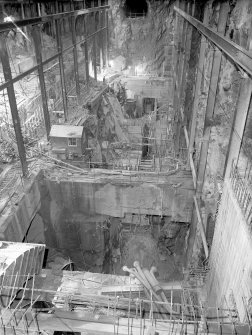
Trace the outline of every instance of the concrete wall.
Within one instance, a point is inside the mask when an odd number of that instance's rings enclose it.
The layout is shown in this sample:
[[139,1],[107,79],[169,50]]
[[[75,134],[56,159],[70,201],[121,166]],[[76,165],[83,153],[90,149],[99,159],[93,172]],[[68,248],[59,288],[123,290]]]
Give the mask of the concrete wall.
[[[25,193],[21,194],[19,199],[15,205],[12,205],[10,201],[9,207],[5,209],[5,212],[1,214],[0,219],[0,240],[13,241],[22,241],[29,227],[30,223],[34,217],[40,207],[41,201],[40,193],[37,181],[33,177],[32,181],[29,182],[27,186],[25,186]],[[39,179],[40,173],[38,177]]]
[[[67,176],[59,171],[54,174],[44,176],[41,171],[25,188],[26,193],[22,194],[16,206],[9,207],[0,219],[0,240],[15,241],[21,242],[29,230],[27,242],[45,243],[47,247],[58,248],[64,253],[73,259],[75,263],[82,267],[85,262],[94,271],[108,271],[109,264],[107,260],[112,249],[106,247],[112,245],[116,250],[117,246],[113,246],[115,236],[120,222],[117,218],[124,217],[125,213],[160,215],[170,216],[174,220],[180,222],[189,222],[191,217],[193,188],[190,172],[182,172],[169,176],[158,177],[153,174],[149,176],[143,176],[134,181],[134,176],[106,174],[94,170],[100,177],[93,180],[93,170],[89,175]],[[109,215],[111,223],[109,231],[103,229],[104,222]]]
[[157,176],[152,176],[151,180],[146,177],[142,176],[140,182],[134,182],[129,176],[125,176],[122,180],[118,180],[112,175],[103,178],[102,173],[99,181],[94,181],[84,176],[81,178],[72,178],[68,180],[65,178],[58,181],[47,179],[45,180],[46,188],[49,190],[50,196],[57,204],[73,212],[80,212],[92,215],[96,214],[107,215],[115,217],[124,217],[125,213],[131,213],[142,214],[171,216],[173,220],[181,222],[189,222],[191,217],[192,205],[193,187],[191,177],[187,172],[182,172],[175,175],[167,177],[167,181],[159,184]]
[[245,320],[246,310],[243,300],[247,303],[251,296],[252,288],[252,235],[244,218],[240,208],[231,188],[229,181],[226,181],[224,186],[223,193],[218,215],[210,257],[210,270],[207,282],[207,288],[208,302],[209,306],[223,306],[227,309],[227,303],[230,308],[237,307],[241,320]]

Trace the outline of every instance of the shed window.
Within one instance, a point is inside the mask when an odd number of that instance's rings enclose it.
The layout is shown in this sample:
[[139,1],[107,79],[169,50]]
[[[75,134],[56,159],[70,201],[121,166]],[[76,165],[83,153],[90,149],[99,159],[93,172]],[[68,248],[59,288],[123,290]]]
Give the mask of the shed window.
[[68,146],[75,146],[76,148],[77,144],[77,139],[75,138],[68,138]]

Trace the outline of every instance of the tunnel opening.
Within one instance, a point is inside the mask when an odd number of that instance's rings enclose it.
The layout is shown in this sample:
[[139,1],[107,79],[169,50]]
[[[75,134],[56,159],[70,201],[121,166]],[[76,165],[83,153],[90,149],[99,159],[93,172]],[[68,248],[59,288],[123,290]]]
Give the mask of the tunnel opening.
[[146,1],[144,0],[140,0],[136,1],[132,0],[126,0],[123,7],[124,12],[126,17],[131,18],[140,17],[144,17],[147,15],[148,11],[148,5]]

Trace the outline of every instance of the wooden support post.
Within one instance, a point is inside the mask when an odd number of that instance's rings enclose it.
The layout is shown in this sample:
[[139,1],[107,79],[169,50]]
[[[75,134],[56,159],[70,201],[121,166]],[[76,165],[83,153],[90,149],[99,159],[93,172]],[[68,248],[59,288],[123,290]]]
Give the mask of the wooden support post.
[[[190,54],[191,50],[192,30],[193,27],[187,22],[186,21],[187,26],[186,33],[185,32],[186,37],[185,46],[185,51],[183,64],[182,73],[180,84],[180,98],[181,110],[181,114],[182,122],[184,119],[184,107],[185,101],[184,101],[186,93],[186,87],[187,75],[189,66]],[[192,4],[188,3],[188,11],[192,16],[194,15],[195,7],[195,3]]]
[[100,56],[100,68],[102,72],[103,66],[104,68],[103,61],[103,43],[101,38]]
[[[76,87],[76,91],[77,99],[78,103],[80,103],[80,87],[79,74],[78,59],[76,43],[76,29],[75,22],[76,24],[76,19],[73,15],[71,18],[71,25],[72,37],[73,51],[74,67],[75,83]],[[71,10],[73,10],[73,4],[71,1],[70,6],[71,4]]]
[[[74,11],[75,10],[74,1],[75,0],[71,0],[69,1],[70,11]],[[71,25],[71,22],[70,23]]]
[[[188,163],[190,159],[190,153],[192,156],[194,149],[194,145],[196,129],[198,107],[200,95],[200,89],[203,75],[203,71],[205,59],[205,53],[207,45],[206,37],[202,36],[201,39],[200,52],[199,57],[197,74],[194,92],[194,99],[193,104],[191,121],[190,130],[189,140],[188,159]],[[209,9],[208,5],[205,6],[203,23],[207,26],[209,19]]]
[[203,244],[205,254],[206,258],[206,260],[209,256],[209,252],[206,237],[205,232],[205,228],[202,220],[200,211],[198,203],[196,196],[194,196],[194,203],[196,211],[198,223],[199,223],[199,227]]
[[36,13],[36,3],[31,3],[29,2],[30,5],[31,17],[36,17],[37,16]]
[[[203,141],[201,145],[200,158],[199,163],[197,185],[197,191],[201,193],[203,186],[208,153],[209,144],[210,138],[211,128],[210,124],[214,113],[216,97],[220,68],[221,65],[222,53],[219,49],[215,49],[213,57],[212,69],[209,89],[208,93],[208,97],[206,111],[205,116],[203,136]],[[217,29],[220,34],[224,34],[229,11],[229,3],[222,3],[220,9],[219,20]]]
[[[22,19],[25,19],[25,16],[24,5],[25,4],[21,3],[21,15]],[[27,27],[24,27],[23,30],[26,35],[27,35]]]
[[59,13],[59,5],[58,0],[56,0],[55,3],[55,13]]
[[[103,36],[104,32],[102,30],[99,35],[99,42],[100,58],[100,70],[102,71],[104,65],[103,63],[104,47],[104,43]],[[99,11],[99,29],[102,29],[103,27],[102,23],[103,21],[103,11],[101,11],[103,10]],[[101,7],[101,0],[99,3]]]
[[[66,33],[67,32],[66,23],[66,19],[64,18],[62,18],[63,28],[63,32]],[[64,2],[62,2],[61,7],[62,8],[61,12],[65,12],[65,6]]]
[[108,10],[106,10],[105,13],[105,24],[106,28],[105,37],[105,66],[107,67],[109,64],[109,21]]
[[88,16],[88,14],[84,16],[84,22],[83,20],[84,26],[84,31],[85,41],[84,45],[85,61],[85,66],[86,80],[86,84],[88,88],[89,86],[89,61],[88,52],[88,48],[87,33],[86,20]]
[[46,130],[47,138],[49,141],[49,135],[51,126],[50,123],[50,118],[47,101],[47,97],[46,90],[45,81],[42,62],[42,53],[41,40],[40,27],[37,25],[32,27],[32,35],[34,42],[35,51],[36,59],[38,66],[38,71],[40,86],[42,104],[44,117],[44,121]]
[[26,159],[26,155],[21,128],[16,99],[15,95],[14,86],[13,82],[11,82],[12,78],[11,67],[10,68],[9,58],[6,45],[5,35],[1,33],[0,40],[0,58],[2,63],[4,78],[6,82],[11,81],[10,85],[8,85],[7,90],[9,102],[13,123],[14,130],[15,132],[18,150],[20,162],[21,162],[22,171],[24,178],[28,173],[28,167]]
[[[54,4],[54,6],[52,2],[51,9],[52,9],[51,11],[52,15],[53,13],[55,14],[59,13],[59,5],[58,0],[56,0]],[[53,27],[52,26],[53,32],[54,37],[55,35],[55,39],[57,35],[56,28],[56,21],[54,21],[56,20],[52,21],[52,23],[51,23]]]
[[61,85],[62,97],[63,107],[65,120],[66,122],[68,118],[67,93],[65,81],[64,68],[63,56],[62,49],[61,28],[61,23],[59,20],[61,19],[57,19],[55,20],[56,28],[56,33],[57,47],[59,55],[59,59],[60,77]]
[[[180,35],[179,50],[179,55],[178,74],[178,108],[179,110],[180,102],[181,88],[183,73],[185,58],[185,48],[187,37],[187,32],[188,22],[184,19],[180,17],[181,22],[180,27],[180,31],[181,37]],[[186,10],[186,11],[188,14],[190,3],[188,2],[187,6],[187,10],[186,7],[185,9],[186,5],[185,3],[182,3],[181,8],[182,10]]]
[[38,16],[41,17],[41,12],[40,3],[37,3]]
[[[4,21],[5,13],[4,15],[5,12],[4,3],[0,3],[0,19],[2,23]],[[23,15],[22,12],[22,6],[21,9],[21,15]]]
[[[174,103],[175,115],[177,115],[177,121],[175,147],[175,151],[178,155],[180,151],[181,129],[183,121],[180,111],[181,103],[182,90],[183,88],[182,82],[184,69],[185,55],[186,36],[187,28],[188,24],[187,21],[180,17],[179,18],[179,31],[178,50],[178,54],[177,73],[176,86],[174,94]],[[183,0],[180,5],[180,9],[185,10],[186,10],[186,4]],[[187,11],[188,11],[190,4],[189,2],[187,5]]]
[[[174,97],[176,89],[177,73],[177,68],[178,50],[178,41],[179,23],[179,16],[175,11],[175,22],[174,27],[175,25],[174,34],[174,40],[172,58],[172,66],[174,75],[173,80],[173,97]],[[175,6],[179,7],[179,0],[176,0]],[[174,104],[174,99],[173,101],[173,106]]]
[[224,174],[225,178],[229,178],[231,170],[233,159],[237,163],[241,146],[244,131],[248,114],[249,108],[251,103],[252,87],[252,78],[247,78],[242,81],[240,88],[240,92],[237,106],[233,121],[229,142],[225,165],[224,170]]
[[[97,82],[97,61],[96,46],[97,48],[96,41],[97,41],[96,34],[93,37],[93,63],[94,77]],[[93,17],[94,33],[97,29],[96,22],[96,13],[92,13]]]
[[[176,14],[176,34],[174,38],[175,47],[176,51],[175,50],[176,57],[172,58],[174,59],[174,87],[173,104],[176,126],[176,134],[175,143],[174,145],[176,154],[178,154],[179,150],[180,127],[179,116],[179,112],[178,108],[179,104],[179,72],[181,64],[181,46],[183,34],[183,25],[184,21],[180,16]],[[177,5],[182,9],[184,9],[184,4],[179,1],[177,1]],[[182,29],[181,27],[182,24]]]

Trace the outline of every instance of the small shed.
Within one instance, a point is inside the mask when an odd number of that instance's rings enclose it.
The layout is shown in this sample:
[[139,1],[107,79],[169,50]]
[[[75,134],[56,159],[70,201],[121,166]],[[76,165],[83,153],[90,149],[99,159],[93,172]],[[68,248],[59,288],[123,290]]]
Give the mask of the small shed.
[[84,126],[62,125],[52,125],[50,133],[50,140],[52,147],[52,151],[58,158],[63,159],[72,159],[75,157],[79,157],[83,154],[83,150],[85,146],[84,130]]

